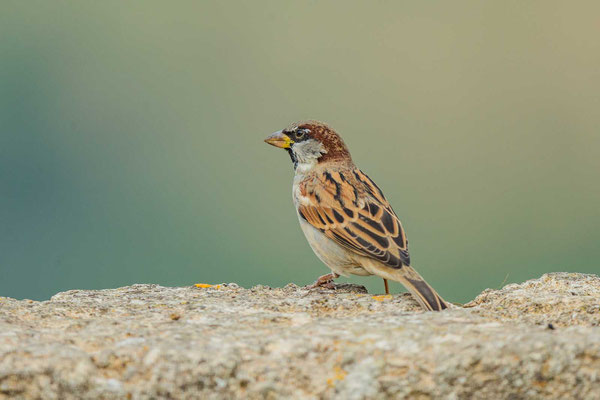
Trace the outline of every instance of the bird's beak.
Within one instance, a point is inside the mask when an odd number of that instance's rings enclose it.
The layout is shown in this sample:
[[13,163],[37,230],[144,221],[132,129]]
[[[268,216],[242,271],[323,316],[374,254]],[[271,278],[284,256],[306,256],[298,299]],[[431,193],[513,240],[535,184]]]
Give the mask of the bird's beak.
[[293,143],[293,141],[286,135],[280,130],[272,134],[265,139],[265,142],[273,146],[285,149],[289,149]]

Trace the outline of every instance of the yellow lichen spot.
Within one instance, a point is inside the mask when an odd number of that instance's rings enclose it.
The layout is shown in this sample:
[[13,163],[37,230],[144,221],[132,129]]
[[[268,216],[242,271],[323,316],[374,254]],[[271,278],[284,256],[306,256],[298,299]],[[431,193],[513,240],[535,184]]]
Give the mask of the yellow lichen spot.
[[377,296],[372,296],[372,300],[373,299],[379,302],[382,302],[389,299],[392,299],[392,296],[390,295],[381,295]]
[[221,285],[215,285],[200,283],[193,285],[198,288],[211,288],[220,289],[221,287]]
[[334,376],[331,378],[327,379],[327,383],[329,387],[334,387],[337,381],[341,381],[345,379],[347,375],[347,372],[340,367],[335,365],[334,370]]

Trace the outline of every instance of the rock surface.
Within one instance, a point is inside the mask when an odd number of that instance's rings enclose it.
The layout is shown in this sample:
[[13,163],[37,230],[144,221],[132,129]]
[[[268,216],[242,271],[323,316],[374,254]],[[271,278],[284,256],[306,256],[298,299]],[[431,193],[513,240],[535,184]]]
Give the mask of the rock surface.
[[511,284],[500,290],[486,290],[464,308],[455,308],[439,313],[422,313],[409,295],[373,296],[352,285],[341,285],[335,290],[307,290],[291,284],[278,290],[260,286],[245,290],[234,284],[195,287],[169,288],[153,285],[137,285],[111,290],[89,291],[74,290],[58,294],[46,302],[0,298],[0,398],[97,399],[195,398],[208,399],[234,398],[363,399],[403,398],[426,399],[563,398],[600,399],[600,277],[593,275],[554,273],[520,284]]

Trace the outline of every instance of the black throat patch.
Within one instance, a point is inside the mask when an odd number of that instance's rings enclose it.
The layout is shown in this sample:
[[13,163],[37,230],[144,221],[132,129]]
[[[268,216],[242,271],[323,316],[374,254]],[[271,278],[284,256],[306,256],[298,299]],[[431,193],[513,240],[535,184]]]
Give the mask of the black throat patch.
[[291,148],[287,148],[289,149],[286,149],[288,153],[289,154],[294,166],[294,169],[296,169],[298,162],[298,161],[294,153]]

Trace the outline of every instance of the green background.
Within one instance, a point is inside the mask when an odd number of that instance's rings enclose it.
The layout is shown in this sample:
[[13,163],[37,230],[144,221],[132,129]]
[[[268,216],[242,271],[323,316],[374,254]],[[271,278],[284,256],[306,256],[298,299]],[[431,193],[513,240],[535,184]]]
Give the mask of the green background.
[[[343,135],[357,164],[379,184],[403,221],[410,240],[413,265],[447,300],[465,302],[483,290],[557,271],[600,272],[600,3],[596,1],[295,1],[5,1],[0,1],[0,296],[45,299],[59,291],[78,288],[108,288],[138,283],[169,285],[236,282],[244,286],[306,284],[328,271],[313,254],[300,231],[291,201],[292,165],[284,152],[263,144],[263,137],[297,120],[310,118],[328,121]],[[350,280],[366,284],[373,293],[384,290],[380,278],[354,278]]]

